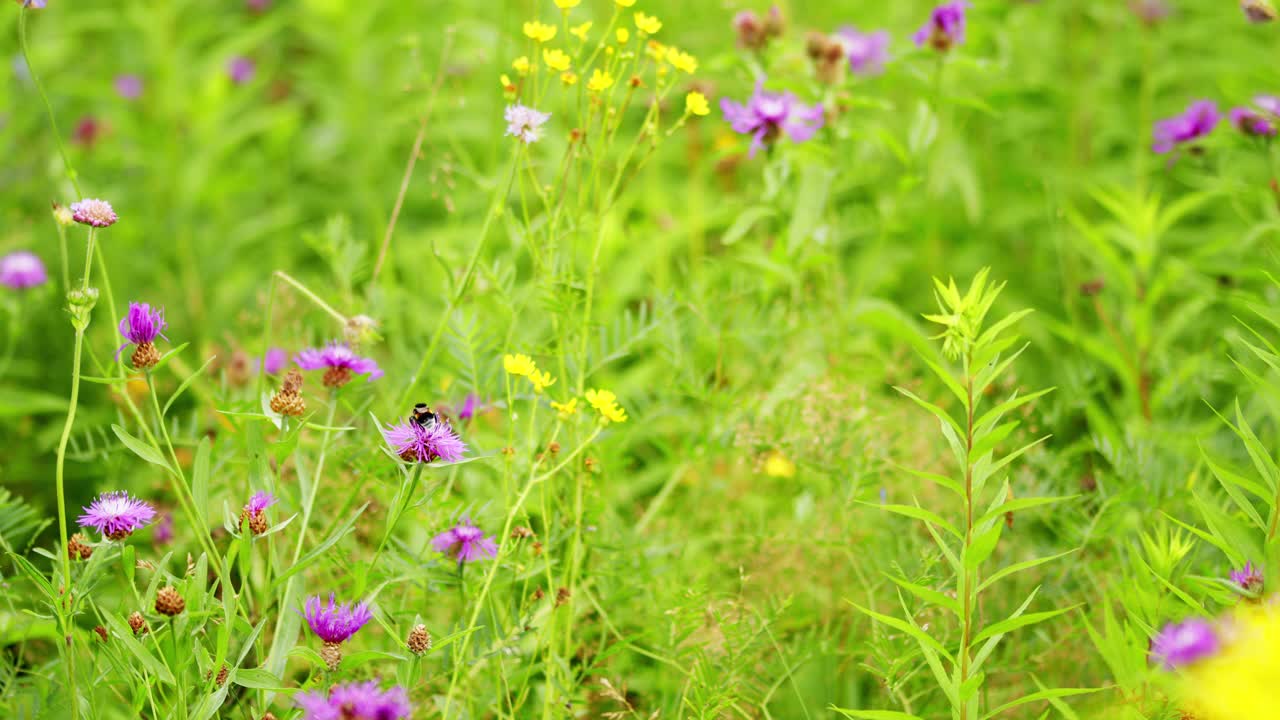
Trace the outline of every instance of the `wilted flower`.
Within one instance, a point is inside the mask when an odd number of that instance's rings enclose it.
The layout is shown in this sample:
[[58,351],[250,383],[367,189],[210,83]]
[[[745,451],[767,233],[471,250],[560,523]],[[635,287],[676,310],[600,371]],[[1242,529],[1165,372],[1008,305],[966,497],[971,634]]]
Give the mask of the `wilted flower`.
[[254,77],[256,69],[255,65],[249,58],[242,56],[238,56],[231,59],[227,65],[227,71],[228,75],[233,82],[237,84],[243,84],[249,82]]
[[88,538],[82,533],[77,532],[70,537],[67,542],[67,548],[68,556],[73,560],[87,560],[92,556],[93,548],[88,542]]
[[493,539],[484,536],[483,531],[473,525],[469,518],[464,517],[452,528],[434,537],[431,542],[433,549],[457,560],[460,565],[483,559],[496,557],[498,549]]
[[770,93],[763,90],[763,80],[759,80],[748,103],[743,105],[724,98],[720,104],[726,120],[730,122],[734,131],[753,136],[749,154],[753,156],[760,149],[775,142],[782,134],[786,134],[794,143],[808,141],[824,124],[824,111],[822,105],[806,106],[800,103],[792,93]]
[[932,11],[929,19],[913,36],[913,41],[920,47],[928,46],[943,53],[956,46],[963,44],[965,39],[966,11],[970,4],[967,0],[953,0],[937,7]]
[[356,356],[348,345],[333,340],[321,349],[304,349],[295,356],[295,362],[304,370],[327,369],[322,381],[326,387],[335,388],[341,387],[350,381],[353,374],[367,374],[370,382],[383,376],[383,372],[374,360]]
[[448,422],[440,421],[421,424],[414,420],[408,420],[389,425],[382,431],[384,438],[398,456],[408,462],[430,463],[438,459],[448,462],[455,462],[461,459],[466,449],[465,445],[454,432]]
[[241,523],[247,523],[250,532],[256,535],[261,535],[270,527],[264,511],[279,501],[276,497],[266,491],[258,491],[253,495],[248,503],[243,506],[240,518]]
[[15,251],[0,258],[0,285],[17,290],[24,290],[44,284],[47,280],[47,275],[45,267],[39,257],[28,251]]
[[367,602],[336,605],[335,596],[332,592],[327,607],[319,596],[312,596],[305,602],[303,614],[310,628],[324,643],[321,654],[331,671],[337,668],[341,658],[340,644],[350,638],[372,619],[373,615]]
[[1151,641],[1150,658],[1167,669],[1171,669],[1201,660],[1214,654],[1219,650],[1220,642],[1213,627],[1208,621],[1198,618],[1192,618],[1179,623],[1169,623]]
[[1210,134],[1222,118],[1215,103],[1209,100],[1199,100],[1191,104],[1183,114],[1155,122],[1153,133],[1154,139],[1153,150],[1158,153],[1168,153],[1178,145],[1195,141]]
[[136,348],[131,358],[132,365],[137,369],[147,369],[156,365],[161,357],[154,344],[157,338],[166,338],[162,333],[167,326],[163,308],[153,308],[147,303],[131,302],[126,316],[122,318],[118,330],[127,341],[116,350],[117,359],[121,351],[130,344],[134,344]]
[[141,95],[143,88],[143,84],[142,80],[139,76],[132,74],[123,74],[117,76],[114,81],[114,87],[118,95],[123,98],[130,100],[137,99]]
[[272,411],[284,416],[301,416],[306,410],[305,400],[301,395],[303,380],[301,373],[295,369],[291,369],[285,376],[282,381],[280,390],[273,394],[269,402],[269,406]]
[[889,34],[885,31],[863,33],[851,26],[846,26],[836,32],[835,39],[842,47],[852,72],[859,75],[874,75],[883,71],[883,65],[888,59]]
[[515,104],[506,106],[504,117],[508,125],[506,135],[515,137],[526,144],[531,144],[541,139],[542,127],[550,118],[550,113],[544,113],[521,104]]
[[118,221],[118,217],[108,201],[97,199],[85,199],[70,205],[73,220],[78,223],[98,228],[103,228],[113,225]]
[[77,522],[82,527],[93,527],[110,540],[121,540],[150,523],[156,515],[155,509],[146,502],[132,497],[125,491],[103,493],[86,507]]
[[1256,593],[1262,590],[1264,583],[1264,578],[1261,569],[1253,566],[1251,562],[1247,562],[1241,569],[1230,571],[1230,580],[1245,591],[1251,593]]
[[737,37],[737,42],[740,47],[751,50],[759,51],[766,47],[770,38],[765,23],[754,10],[743,10],[734,15],[731,23]]
[[332,686],[328,693],[318,692],[299,693],[295,698],[295,702],[304,711],[303,720],[402,720],[411,716],[413,710],[404,687],[396,686],[384,691],[379,689],[376,679],[363,682]]

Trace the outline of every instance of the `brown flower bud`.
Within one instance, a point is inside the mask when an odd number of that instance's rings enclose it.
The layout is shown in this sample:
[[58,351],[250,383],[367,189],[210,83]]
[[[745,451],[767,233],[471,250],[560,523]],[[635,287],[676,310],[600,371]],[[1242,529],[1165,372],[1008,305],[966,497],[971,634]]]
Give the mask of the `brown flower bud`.
[[183,598],[173,586],[166,586],[157,592],[155,604],[155,610],[159,613],[171,617],[181,614],[185,609],[185,601]]
[[105,627],[101,625],[96,625],[93,629],[96,634],[100,637],[101,641],[106,642],[108,639],[108,633]]
[[560,606],[566,604],[571,597],[571,591],[566,587],[561,587],[557,589],[555,601],[555,606]]
[[131,362],[134,368],[139,370],[143,370],[151,368],[158,364],[161,356],[154,343],[146,342],[136,346],[135,350],[131,357]]
[[561,449],[561,445],[557,442],[551,442],[548,447],[548,451],[552,454],[558,454]]
[[327,669],[332,672],[337,670],[340,664],[342,656],[340,643],[326,642],[322,645],[320,653],[321,658],[325,661]]
[[419,624],[412,629],[407,638],[407,646],[410,652],[420,657],[432,648],[432,638],[425,625]]
[[525,526],[517,526],[511,531],[511,539],[524,539],[534,537],[535,534],[532,529]]
[[128,623],[135,636],[139,636],[148,632],[148,627],[144,618],[140,612],[135,611],[128,616]]
[[82,533],[75,533],[68,541],[67,548],[69,557],[73,560],[88,560],[91,556],[93,552],[93,548],[89,545],[86,536]]

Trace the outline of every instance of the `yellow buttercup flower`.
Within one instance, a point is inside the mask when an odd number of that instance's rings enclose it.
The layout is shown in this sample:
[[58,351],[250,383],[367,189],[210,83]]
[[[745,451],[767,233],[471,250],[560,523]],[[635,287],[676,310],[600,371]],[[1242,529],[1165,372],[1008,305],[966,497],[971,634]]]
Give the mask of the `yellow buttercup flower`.
[[509,375],[530,377],[537,370],[536,365],[532,359],[527,355],[521,354],[511,355],[509,354],[504,356],[503,361],[504,369]]
[[658,18],[646,14],[642,12],[637,12],[634,16],[634,21],[637,28],[642,32],[652,35],[660,31],[662,24]]
[[504,73],[500,75],[500,82],[501,86],[505,89],[512,87],[512,83],[508,75]]
[[685,100],[685,108],[687,113],[700,116],[707,116],[710,112],[709,102],[703,93],[696,91],[692,91],[687,94]]
[[560,49],[543,49],[543,60],[550,69],[557,72],[567,71],[570,66],[571,62],[570,56]]
[[616,396],[612,391],[592,389],[585,393],[586,399],[591,406],[598,411],[604,424],[612,422],[622,423],[627,420],[626,412],[616,403]]
[[616,4],[620,7],[627,8],[631,7],[635,4],[636,0],[615,0]]
[[593,24],[592,21],[587,21],[576,26],[570,28],[569,32],[584,42],[587,41],[588,33]]
[[610,73],[604,72],[597,68],[594,71],[588,83],[588,88],[594,92],[599,92],[609,88],[614,84],[615,80]]
[[570,418],[576,414],[578,399],[575,397],[564,403],[560,403],[553,401],[550,403],[551,407],[557,411],[558,416],[562,421]]
[[539,394],[547,387],[555,384],[556,380],[546,371],[540,371],[535,369],[528,375],[529,381],[533,384],[535,392]]
[[567,86],[573,86],[578,82],[579,76],[572,72],[564,72],[560,74],[560,79],[563,84]]
[[675,68],[689,74],[696,72],[698,65],[697,59],[692,55],[673,47],[668,49],[666,56],[667,61],[671,63]]
[[624,44],[628,42],[630,38],[630,32],[625,28],[618,28],[615,33],[618,44]]
[[580,4],[581,0],[554,0],[557,7],[563,10],[568,10]]
[[764,468],[765,474],[771,477],[786,478],[793,478],[796,472],[796,465],[789,459],[779,451],[774,451],[769,454],[765,461]]
[[513,69],[521,76],[525,76],[528,75],[531,69],[531,62],[527,56],[520,56],[512,64]]
[[1207,720],[1241,720],[1245,718],[1261,720],[1276,717],[1275,689],[1280,683],[1280,654],[1275,653],[1280,641],[1280,608],[1268,603],[1263,605],[1242,604],[1233,616],[1224,623],[1219,633],[1223,646],[1217,653],[1190,665],[1182,676],[1184,706],[1195,711],[1195,717]]
[[537,21],[531,21],[523,23],[523,31],[526,36],[540,43],[549,41],[555,37],[557,30],[557,26],[545,24]]
[[660,64],[665,62],[668,50],[667,46],[655,40],[650,40],[646,45],[645,53],[656,62]]

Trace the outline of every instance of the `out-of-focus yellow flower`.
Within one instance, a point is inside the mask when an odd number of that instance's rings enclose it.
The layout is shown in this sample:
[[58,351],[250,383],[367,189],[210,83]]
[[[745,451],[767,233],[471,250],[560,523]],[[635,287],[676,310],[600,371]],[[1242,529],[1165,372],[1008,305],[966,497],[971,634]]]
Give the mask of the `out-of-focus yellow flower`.
[[526,36],[540,43],[549,41],[555,37],[557,30],[557,26],[542,23],[537,21],[531,21],[523,23],[523,31]]
[[560,79],[563,84],[567,86],[573,86],[579,81],[579,77],[576,73],[570,72],[564,72],[560,74]]
[[1188,667],[1182,677],[1184,707],[1203,720],[1230,720],[1276,718],[1275,691],[1280,685],[1280,654],[1275,651],[1280,645],[1280,607],[1268,603],[1261,605],[1242,604],[1234,617],[1225,624],[1220,632],[1223,647],[1218,653]]
[[642,32],[652,35],[658,33],[662,27],[662,23],[657,17],[648,15],[642,12],[637,12],[634,16],[634,21],[637,28]]
[[588,84],[588,88],[594,92],[600,92],[610,87],[614,84],[615,80],[612,75],[597,68],[593,72]]
[[618,44],[624,44],[628,42],[630,38],[630,32],[625,28],[618,28],[615,34]]
[[668,50],[667,46],[655,40],[651,40],[646,44],[645,53],[657,63],[665,63]]
[[616,396],[612,391],[592,389],[586,392],[585,396],[589,404],[598,411],[604,424],[612,422],[622,423],[627,421],[626,412],[616,403]]
[[631,7],[635,4],[636,0],[615,0],[616,4],[620,7],[627,8]]
[[540,394],[545,388],[555,384],[556,379],[552,377],[548,371],[540,371],[535,369],[527,376],[534,387],[535,393]]
[[571,57],[559,48],[555,49],[543,49],[543,60],[550,69],[557,72],[567,71],[571,63]]
[[685,100],[685,108],[687,113],[699,116],[707,116],[710,112],[709,102],[703,93],[696,91],[692,91],[687,94]]
[[668,49],[666,56],[667,61],[677,69],[689,74],[693,74],[697,70],[698,64],[696,57],[673,47]]
[[563,10],[568,10],[580,4],[581,0],[554,0],[557,7]]
[[500,75],[500,83],[504,90],[508,90],[514,87],[509,76],[504,73]]
[[567,420],[576,414],[578,400],[575,396],[565,403],[560,403],[553,401],[550,404],[552,408],[556,410],[560,419]]
[[511,355],[509,354],[504,356],[503,360],[504,370],[511,375],[528,377],[537,370],[536,365],[532,359],[527,355],[521,354]]
[[589,31],[593,24],[592,21],[587,21],[576,26],[570,27],[569,32],[575,36],[580,40],[584,42],[587,40]]
[[779,451],[772,451],[767,457],[764,464],[764,468],[765,474],[771,477],[786,478],[793,478],[796,472],[796,467],[794,463]]
[[531,62],[527,56],[519,56],[512,64],[513,69],[521,76],[527,76],[531,69]]

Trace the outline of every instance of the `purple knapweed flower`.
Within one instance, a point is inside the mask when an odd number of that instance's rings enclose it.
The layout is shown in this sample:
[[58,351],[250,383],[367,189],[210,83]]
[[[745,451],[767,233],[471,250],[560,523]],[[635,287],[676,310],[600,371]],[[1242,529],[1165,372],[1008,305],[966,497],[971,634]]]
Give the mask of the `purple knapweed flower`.
[[493,558],[497,556],[498,549],[493,539],[484,536],[483,531],[473,525],[469,518],[464,517],[452,528],[434,537],[431,542],[433,549],[457,560],[460,565],[486,558]]
[[474,393],[469,393],[465,398],[462,405],[454,415],[460,420],[467,421],[473,419],[478,409],[480,402],[479,396]]
[[240,516],[241,525],[247,525],[251,534],[260,535],[266,532],[270,526],[264,511],[279,501],[276,497],[266,491],[257,491],[250,499],[248,503],[243,506]]
[[374,360],[357,356],[346,343],[333,341],[322,348],[311,348],[300,351],[294,359],[298,366],[305,370],[327,369],[322,382],[327,387],[334,388],[341,387],[351,380],[353,374],[367,374],[369,382],[381,377],[383,372]]
[[321,692],[301,693],[295,697],[296,704],[304,711],[303,720],[402,720],[411,716],[413,710],[404,687],[394,686],[384,691],[380,689],[376,680],[333,686],[327,693]]
[[349,639],[373,618],[372,612],[367,602],[336,604],[335,594],[331,593],[327,607],[319,596],[312,596],[305,602],[303,615],[312,631],[324,642],[330,644],[339,644]]
[[550,113],[541,112],[521,104],[515,104],[506,106],[504,117],[508,125],[506,135],[515,137],[528,145],[541,139],[542,127],[551,117]]
[[270,348],[265,354],[262,364],[262,368],[265,373],[272,375],[278,374],[286,367],[288,360],[288,354],[284,349],[278,348]]
[[162,513],[160,518],[153,527],[152,536],[152,541],[154,545],[159,546],[169,545],[175,538],[173,516],[169,513]]
[[78,223],[88,225],[97,228],[109,227],[118,221],[118,217],[108,201],[97,199],[84,199],[70,205],[73,220]]
[[967,0],[953,0],[937,7],[931,12],[929,20],[913,35],[913,41],[920,47],[928,46],[940,52],[944,52],[965,42],[966,11],[970,4]]
[[140,349],[149,348],[148,354],[155,352],[154,343],[157,338],[168,339],[162,334],[167,326],[163,308],[154,308],[148,303],[130,302],[128,314],[119,323],[118,330],[126,340],[116,351],[117,359],[122,350],[131,343]]
[[231,59],[227,65],[227,71],[228,75],[233,82],[237,84],[243,84],[249,82],[255,74],[256,68],[253,62],[249,58],[242,56],[238,56]]
[[1216,653],[1221,645],[1213,627],[1208,621],[1198,618],[1192,618],[1179,623],[1169,623],[1151,640],[1150,659],[1168,669],[1171,669],[1192,663]]
[[395,424],[388,425],[382,432],[385,440],[395,453],[404,460],[410,462],[430,463],[438,459],[448,462],[455,462],[461,459],[467,446],[460,440],[447,421],[438,421],[421,424],[415,420],[411,419]]
[[1154,141],[1152,148],[1154,152],[1163,154],[1171,151],[1178,145],[1195,141],[1210,134],[1221,119],[1216,103],[1210,100],[1200,100],[1192,103],[1183,114],[1155,122],[1153,131]]
[[1230,111],[1229,116],[1231,124],[1244,134],[1253,137],[1273,137],[1276,133],[1276,127],[1268,117],[1251,108],[1243,107],[1236,107]]
[[47,274],[44,266],[39,257],[28,251],[15,251],[0,258],[0,285],[19,290],[24,290],[44,284],[47,280]]
[[143,88],[143,81],[139,76],[132,74],[123,74],[116,77],[114,81],[114,87],[118,95],[123,98],[129,100],[137,99],[142,94]]
[[47,0],[18,0],[22,7],[33,9],[46,9]]
[[1240,588],[1245,591],[1251,593],[1261,592],[1264,584],[1264,578],[1261,568],[1253,566],[1251,562],[1247,562],[1240,570],[1232,570],[1230,573],[1230,580]]
[[862,33],[852,26],[844,26],[835,33],[835,38],[844,50],[852,72],[859,75],[874,75],[882,72],[884,64],[888,59],[889,34],[885,31]]
[[271,3],[271,0],[246,0],[246,7],[253,12],[263,12],[268,9]]
[[156,510],[146,502],[132,497],[125,491],[103,493],[88,506],[83,508],[84,512],[77,521],[81,527],[93,527],[110,540],[121,540],[129,536],[136,530],[146,526],[155,518]]
[[745,105],[723,98],[721,102],[722,112],[734,131],[753,136],[749,154],[752,158],[759,149],[771,144],[784,132],[794,143],[808,141],[823,125],[825,116],[822,104],[810,106],[802,105],[792,93],[772,93],[764,91],[762,79],[756,85],[751,97]]

